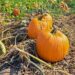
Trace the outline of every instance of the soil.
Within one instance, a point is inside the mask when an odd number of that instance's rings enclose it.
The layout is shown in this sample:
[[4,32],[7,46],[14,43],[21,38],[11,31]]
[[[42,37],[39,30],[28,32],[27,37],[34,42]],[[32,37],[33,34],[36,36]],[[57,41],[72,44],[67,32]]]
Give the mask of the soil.
[[[74,75],[75,75],[75,14],[70,15],[60,16],[57,20],[55,17],[54,22],[55,27],[64,33],[69,38],[70,42],[69,56],[68,54],[64,59],[64,60],[54,63],[48,63],[52,65],[52,68],[50,69],[45,65],[28,56],[26,55],[27,58],[26,58],[19,52],[14,49],[13,45],[16,44],[17,46],[18,47],[25,50],[26,51],[36,56],[37,56],[36,52],[35,41],[31,39],[27,36],[27,27],[29,22],[29,18],[25,17],[25,19],[21,21],[15,22],[14,20],[12,24],[7,26],[2,26],[1,24],[0,29],[1,33],[0,34],[0,38],[3,39],[10,36],[15,36],[17,40],[16,39],[16,43],[14,38],[6,39],[2,42],[4,42],[6,47],[8,51],[7,54],[6,54],[0,58],[0,75],[67,75],[61,72],[55,71],[54,68],[57,68],[59,70],[63,70],[68,72],[69,74]],[[41,71],[38,69],[37,68],[34,64],[38,65],[40,67]],[[2,32],[4,32],[3,34],[2,36]],[[3,31],[6,30],[5,32]]]

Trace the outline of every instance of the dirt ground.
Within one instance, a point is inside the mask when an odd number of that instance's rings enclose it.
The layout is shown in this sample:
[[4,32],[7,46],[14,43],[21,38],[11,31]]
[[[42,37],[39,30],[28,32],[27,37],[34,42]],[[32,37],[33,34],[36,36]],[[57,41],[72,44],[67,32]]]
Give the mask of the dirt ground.
[[[0,75],[66,75],[66,74],[56,71],[53,70],[53,68],[49,69],[49,68],[45,66],[47,65],[42,64],[35,60],[30,57],[27,57],[32,61],[30,61],[26,58],[24,58],[22,54],[21,54],[13,48],[14,43],[15,44],[14,40],[15,42],[14,38],[9,38],[11,39],[7,39],[3,41],[5,44],[7,49],[9,50],[7,54],[1,58],[0,59]],[[55,25],[57,29],[61,30],[65,35],[67,35],[70,41],[70,44],[69,55],[66,56],[65,59],[59,62],[54,63],[50,63],[54,68],[58,68],[58,70],[64,70],[71,74],[71,75],[75,75],[75,14],[71,14],[73,15],[64,16],[60,16],[58,19],[54,19],[54,25]],[[17,21],[14,26],[14,24],[12,24],[8,26],[2,27],[4,26],[0,26],[0,30],[1,32],[5,30],[6,30],[3,36],[3,38],[6,37],[11,36],[15,36],[16,38],[16,34],[18,36],[17,39],[16,45],[20,48],[22,48],[23,49],[36,56],[37,55],[35,51],[36,50],[35,45],[35,41],[31,39],[27,36],[27,30],[26,28],[28,24],[29,20],[30,19],[24,18],[26,19],[22,21],[24,22],[20,21],[19,24]],[[35,64],[39,66],[42,71],[41,73],[39,70],[35,65]],[[0,39],[1,37],[2,39],[2,34],[0,32],[0,37],[1,35]],[[24,23],[24,27],[23,25]],[[46,74],[43,74],[44,73]]]

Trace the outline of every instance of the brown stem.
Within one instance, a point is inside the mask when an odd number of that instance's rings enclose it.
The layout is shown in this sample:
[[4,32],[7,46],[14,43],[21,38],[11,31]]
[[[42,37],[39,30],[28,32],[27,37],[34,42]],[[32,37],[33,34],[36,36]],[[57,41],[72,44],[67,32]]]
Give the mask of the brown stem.
[[51,32],[52,33],[54,34],[54,32],[55,34],[57,30],[55,26],[53,26],[53,28]]

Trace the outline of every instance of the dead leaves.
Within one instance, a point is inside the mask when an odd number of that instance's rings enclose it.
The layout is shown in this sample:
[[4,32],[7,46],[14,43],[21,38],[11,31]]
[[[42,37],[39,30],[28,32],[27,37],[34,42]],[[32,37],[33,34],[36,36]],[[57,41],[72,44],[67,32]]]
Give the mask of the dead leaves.
[[69,12],[70,9],[68,5],[63,1],[61,1],[59,6],[60,6],[61,9],[65,12]]

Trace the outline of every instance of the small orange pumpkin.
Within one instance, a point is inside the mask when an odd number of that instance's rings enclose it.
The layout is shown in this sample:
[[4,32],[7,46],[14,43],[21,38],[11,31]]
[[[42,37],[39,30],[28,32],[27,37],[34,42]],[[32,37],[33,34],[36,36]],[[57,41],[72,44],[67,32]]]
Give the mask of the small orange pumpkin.
[[16,8],[14,8],[13,13],[14,16],[18,16],[20,13],[20,9]]
[[68,53],[69,51],[69,41],[67,37],[61,32],[57,30],[55,31],[57,32],[51,32],[53,33],[41,31],[38,35],[37,40],[36,38],[36,42],[37,52],[38,56],[46,61],[50,62],[54,62],[62,60]]
[[48,31],[50,31],[52,28],[52,17],[48,14],[44,14],[41,18],[41,20],[38,19],[41,17],[37,17],[33,18],[29,24],[28,29],[28,36],[35,39],[36,37],[37,39],[37,36],[40,30],[42,29]]

